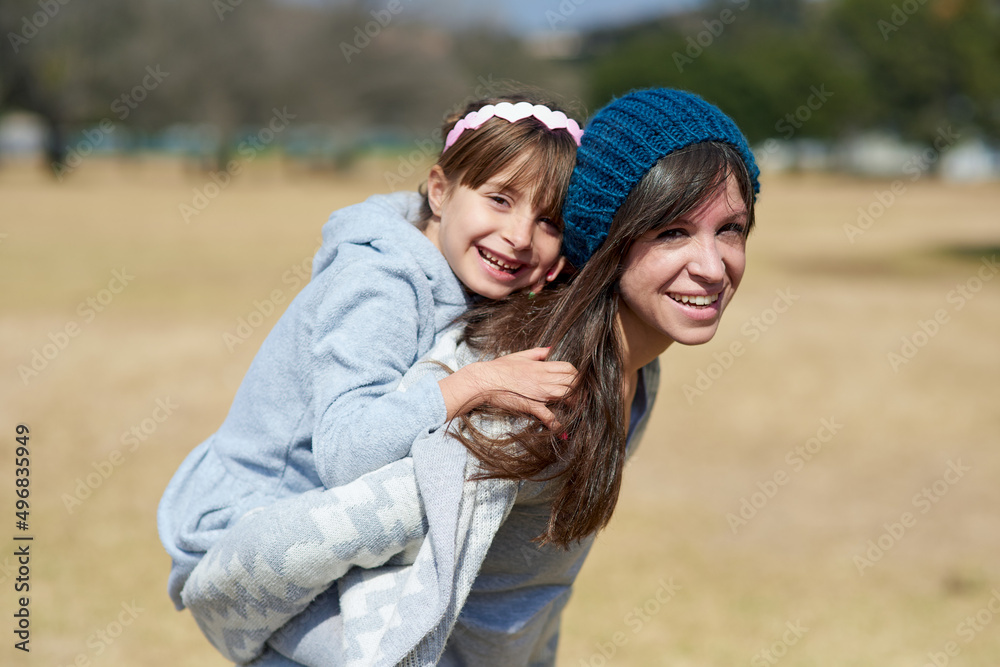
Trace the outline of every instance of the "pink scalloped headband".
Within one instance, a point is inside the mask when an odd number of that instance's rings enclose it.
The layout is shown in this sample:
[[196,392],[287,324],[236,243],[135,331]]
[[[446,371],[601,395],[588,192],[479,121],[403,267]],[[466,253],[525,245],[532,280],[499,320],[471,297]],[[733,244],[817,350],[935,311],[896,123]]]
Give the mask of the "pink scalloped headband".
[[533,105],[528,102],[519,102],[515,104],[507,102],[502,102],[495,105],[490,104],[468,114],[457,122],[446,138],[443,151],[447,151],[464,131],[468,129],[476,129],[492,117],[499,117],[511,123],[533,116],[551,130],[565,129],[573,138],[578,147],[583,131],[575,120],[569,118],[562,111],[554,111],[543,105]]

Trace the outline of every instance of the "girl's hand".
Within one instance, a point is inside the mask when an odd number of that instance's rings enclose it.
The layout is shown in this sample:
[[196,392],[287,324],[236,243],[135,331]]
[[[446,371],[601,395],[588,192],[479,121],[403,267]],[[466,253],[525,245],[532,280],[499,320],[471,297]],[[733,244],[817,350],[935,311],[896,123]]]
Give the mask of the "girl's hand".
[[548,347],[539,347],[499,357],[493,360],[469,364],[439,382],[445,401],[449,420],[484,404],[533,415],[549,428],[554,430],[560,427],[547,404],[563,398],[569,391],[577,376],[576,368],[568,362],[545,361],[549,351]]

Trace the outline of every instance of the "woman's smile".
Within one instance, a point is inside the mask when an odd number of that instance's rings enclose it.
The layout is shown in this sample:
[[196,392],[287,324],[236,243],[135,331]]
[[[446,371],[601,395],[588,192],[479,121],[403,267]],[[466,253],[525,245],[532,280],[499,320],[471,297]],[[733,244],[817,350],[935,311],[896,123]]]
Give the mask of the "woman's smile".
[[708,306],[717,302],[719,297],[719,293],[704,295],[688,295],[684,294],[668,293],[670,298],[680,303],[693,306],[700,307]]
[[683,315],[693,320],[701,321],[712,320],[720,315],[722,303],[720,297],[721,293],[694,296],[690,295],[681,295],[668,292],[668,296]]

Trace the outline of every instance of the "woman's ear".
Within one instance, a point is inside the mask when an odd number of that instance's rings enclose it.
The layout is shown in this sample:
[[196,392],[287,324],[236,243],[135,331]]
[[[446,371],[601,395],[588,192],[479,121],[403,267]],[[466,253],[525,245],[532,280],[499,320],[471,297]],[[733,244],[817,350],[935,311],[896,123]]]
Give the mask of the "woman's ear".
[[440,165],[435,164],[431,169],[428,175],[427,188],[428,203],[434,216],[440,217],[442,208],[448,197],[450,185],[449,181]]

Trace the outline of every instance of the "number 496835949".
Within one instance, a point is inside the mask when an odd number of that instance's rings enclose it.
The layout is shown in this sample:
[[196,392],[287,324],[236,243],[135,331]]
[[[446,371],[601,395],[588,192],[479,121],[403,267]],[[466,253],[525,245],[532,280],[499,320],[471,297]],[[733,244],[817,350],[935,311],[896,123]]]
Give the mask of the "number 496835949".
[[16,527],[21,530],[28,530],[29,507],[30,463],[28,444],[29,436],[29,428],[23,424],[19,424],[16,428],[17,435],[16,440],[18,444],[15,451],[15,471],[16,515],[17,519]]

